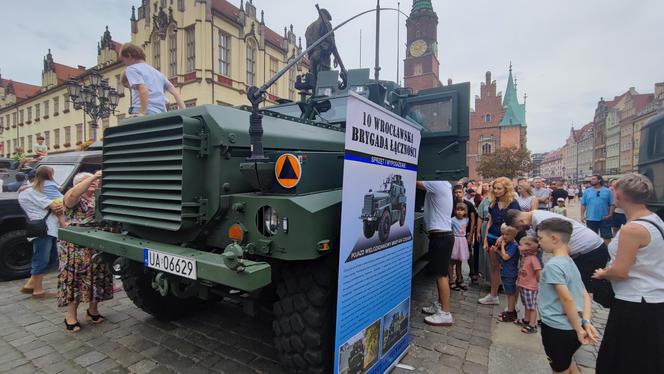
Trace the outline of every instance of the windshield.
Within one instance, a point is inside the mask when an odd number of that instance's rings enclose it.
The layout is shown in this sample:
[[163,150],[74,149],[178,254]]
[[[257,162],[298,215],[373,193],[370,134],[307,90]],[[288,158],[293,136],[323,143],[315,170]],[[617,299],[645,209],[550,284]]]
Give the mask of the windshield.
[[53,168],[54,172],[54,179],[57,184],[61,186],[72,173],[78,164],[42,164],[39,166],[44,165]]
[[[313,120],[317,122],[344,122],[346,118],[346,112],[347,98],[345,95],[344,97],[340,97],[329,99],[331,106],[329,110],[321,114],[317,114]],[[300,118],[301,112],[300,107],[296,104],[287,104],[289,105],[284,105],[266,108],[267,110],[290,116]]]
[[452,130],[452,99],[448,98],[447,100],[419,103],[415,104],[407,111],[406,116],[426,128],[433,132],[448,132]]

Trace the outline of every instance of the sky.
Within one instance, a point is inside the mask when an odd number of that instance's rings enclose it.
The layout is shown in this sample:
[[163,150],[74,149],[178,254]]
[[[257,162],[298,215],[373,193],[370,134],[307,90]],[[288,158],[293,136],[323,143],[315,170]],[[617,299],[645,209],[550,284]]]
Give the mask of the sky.
[[[664,81],[664,30],[661,26],[661,16],[664,12],[664,1],[658,0],[566,0],[550,1],[506,0],[502,1],[488,0],[445,1],[433,0],[433,6],[439,17],[438,34],[440,69],[440,80],[445,84],[450,77],[455,83],[471,81],[472,96],[477,95],[486,71],[491,71],[500,91],[505,91],[510,60],[518,80],[519,98],[527,93],[528,148],[534,152],[545,152],[563,145],[572,125],[578,128],[591,121],[599,97],[614,98],[634,86],[639,93],[653,93],[655,82]],[[40,85],[43,57],[50,47],[56,62],[90,67],[96,63],[96,46],[107,24],[115,41],[129,41],[131,5],[140,5],[140,0],[27,0],[23,1],[3,1],[0,28],[0,72],[4,78]],[[369,14],[352,21],[336,33],[338,48],[347,68],[374,67],[375,15]],[[386,11],[381,13],[380,47],[381,79],[397,80],[397,63],[402,77],[405,52],[405,16]],[[278,1],[253,0],[259,12],[264,9],[266,24],[282,35],[284,26],[293,24],[295,33],[302,36],[307,25],[317,17],[314,2],[299,0]],[[361,11],[376,7],[374,0],[317,0],[320,6],[329,10],[336,25]],[[381,7],[399,8],[408,14],[413,1],[381,0]],[[238,7],[240,0],[229,0]]]

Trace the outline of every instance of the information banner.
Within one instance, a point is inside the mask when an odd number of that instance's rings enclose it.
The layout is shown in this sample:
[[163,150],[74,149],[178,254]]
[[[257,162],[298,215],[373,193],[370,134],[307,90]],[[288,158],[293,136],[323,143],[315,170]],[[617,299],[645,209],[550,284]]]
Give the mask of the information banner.
[[388,370],[407,349],[410,341],[409,330],[415,195],[420,132],[406,120],[356,94],[352,94],[348,97],[343,179],[339,274],[338,287],[334,373],[350,374],[369,373],[382,373]]

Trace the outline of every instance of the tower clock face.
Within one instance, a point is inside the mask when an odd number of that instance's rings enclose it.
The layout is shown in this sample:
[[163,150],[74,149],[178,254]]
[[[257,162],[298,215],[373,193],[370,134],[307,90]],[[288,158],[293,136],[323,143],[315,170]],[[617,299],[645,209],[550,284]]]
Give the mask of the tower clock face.
[[413,42],[411,44],[409,48],[410,53],[413,57],[417,57],[421,56],[426,52],[428,47],[426,42],[425,41],[420,39]]

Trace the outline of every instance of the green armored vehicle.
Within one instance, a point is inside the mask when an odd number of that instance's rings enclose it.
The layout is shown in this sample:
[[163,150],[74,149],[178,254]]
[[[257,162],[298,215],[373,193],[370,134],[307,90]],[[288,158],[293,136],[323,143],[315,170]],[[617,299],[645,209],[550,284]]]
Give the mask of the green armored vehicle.
[[664,112],[656,115],[645,124],[641,130],[639,160],[638,168],[640,173],[646,175],[651,179],[655,188],[655,194],[648,203],[649,208],[664,219]]
[[391,175],[383,182],[382,189],[377,191],[370,191],[364,196],[364,200],[361,218],[363,222],[363,231],[364,235],[367,239],[373,237],[377,230],[381,242],[387,241],[390,231],[391,226],[398,221],[400,226],[404,226],[406,214],[406,192],[401,175]]
[[[331,373],[334,338],[347,97],[350,91],[360,94],[389,111],[419,123],[422,131],[418,171],[420,179],[456,180],[467,174],[466,161],[470,86],[465,83],[423,90],[416,95],[392,82],[369,79],[369,69],[319,72],[313,86],[310,73],[297,79],[302,100],[259,109],[267,88],[292,66],[293,61],[260,88],[251,87],[247,95],[252,107],[236,108],[208,105],[128,120],[104,132],[102,185],[97,205],[101,220],[99,228],[73,227],[60,230],[60,239],[102,251],[122,279],[127,296],[139,307],[159,319],[175,318],[223,297],[241,300],[249,313],[259,305],[269,305],[273,311],[275,344],[283,363],[291,373]],[[425,193],[417,191],[413,256],[418,260],[426,251],[427,240],[424,234],[421,209]]]

